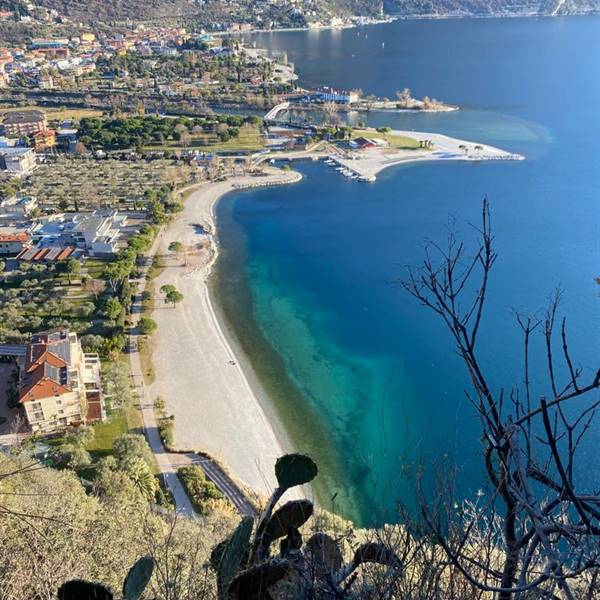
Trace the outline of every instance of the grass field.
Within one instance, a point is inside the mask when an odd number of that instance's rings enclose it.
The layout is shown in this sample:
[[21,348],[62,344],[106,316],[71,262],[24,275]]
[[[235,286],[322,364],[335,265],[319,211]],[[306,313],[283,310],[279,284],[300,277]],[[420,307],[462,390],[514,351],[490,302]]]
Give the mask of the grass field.
[[149,146],[148,149],[157,150],[166,149],[164,148],[182,150],[191,148],[196,149],[204,149],[213,152],[217,152],[221,151],[226,152],[244,151],[248,152],[262,150],[265,146],[264,138],[261,135],[258,127],[248,126],[240,128],[239,135],[225,142],[221,142],[216,134],[209,133],[192,135],[189,145],[184,148],[179,141],[172,140],[161,146]]
[[383,133],[372,130],[357,130],[353,130],[353,137],[363,137],[377,139],[383,139],[387,141],[391,148],[402,149],[418,149],[420,146],[418,140],[406,136],[396,135],[389,133]]
[[102,116],[102,111],[96,109],[86,108],[58,108],[45,106],[27,105],[29,106],[17,107],[10,107],[8,108],[0,107],[0,116],[10,112],[32,110],[40,110],[46,113],[48,120],[67,120],[74,119],[76,120],[87,117],[95,117]]
[[95,436],[93,441],[87,448],[94,460],[112,454],[112,445],[115,438],[129,431],[127,415],[125,408],[112,413],[107,421],[95,424],[94,429]]

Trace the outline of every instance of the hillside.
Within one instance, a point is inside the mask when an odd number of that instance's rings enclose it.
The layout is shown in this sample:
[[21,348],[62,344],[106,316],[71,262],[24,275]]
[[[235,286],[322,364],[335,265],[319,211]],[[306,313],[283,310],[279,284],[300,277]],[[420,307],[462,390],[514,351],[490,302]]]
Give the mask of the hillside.
[[[600,12],[600,0],[306,0],[302,2],[282,1],[276,3],[265,0],[148,0],[37,0],[36,4],[56,10],[75,22],[102,24],[124,23],[129,20],[158,24],[184,24],[197,27],[209,27],[233,22],[250,23],[259,28],[301,27],[312,21],[328,22],[331,17],[338,16],[361,15],[378,16],[383,13],[404,16],[460,16],[584,14],[591,12]],[[15,5],[24,4],[19,0],[0,0],[0,7],[11,9]]]
[[148,0],[88,0],[84,2],[80,0],[38,0],[37,4],[54,9],[75,21],[90,22],[121,22],[126,20],[175,22],[182,20],[204,26],[229,22],[252,23],[258,26],[296,27],[306,25],[308,20],[324,19],[334,16],[347,16],[353,14],[376,15],[382,14],[383,0],[311,0],[303,3],[281,2],[276,3],[265,0]]
[[600,12],[600,0],[385,0],[386,13],[405,16],[474,16],[561,15],[595,13]]

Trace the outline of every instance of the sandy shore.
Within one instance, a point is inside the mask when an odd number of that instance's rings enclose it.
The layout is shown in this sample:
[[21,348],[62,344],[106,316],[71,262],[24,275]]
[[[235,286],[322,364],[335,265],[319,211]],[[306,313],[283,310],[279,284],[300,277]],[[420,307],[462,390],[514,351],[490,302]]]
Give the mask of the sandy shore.
[[[208,281],[218,251],[215,237],[214,205],[224,194],[243,187],[292,183],[300,178],[300,174],[267,168],[267,176],[259,177],[239,176],[227,181],[203,185],[186,200],[185,209],[168,228],[161,243],[160,254],[167,255],[167,266],[155,282],[156,299],[153,317],[160,326],[153,340],[153,363],[156,379],[151,390],[153,397],[160,396],[165,400],[167,412],[175,416],[175,440],[177,448],[205,450],[228,466],[234,476],[259,493],[268,494],[275,485],[273,466],[275,459],[289,449],[289,444],[273,416],[264,412],[268,402],[261,403],[260,393],[251,388],[233,348],[222,331],[210,299]],[[184,294],[184,301],[174,309],[162,304],[159,288],[165,284],[172,284]],[[188,248],[185,258],[168,252],[167,248],[172,241],[178,241]]]

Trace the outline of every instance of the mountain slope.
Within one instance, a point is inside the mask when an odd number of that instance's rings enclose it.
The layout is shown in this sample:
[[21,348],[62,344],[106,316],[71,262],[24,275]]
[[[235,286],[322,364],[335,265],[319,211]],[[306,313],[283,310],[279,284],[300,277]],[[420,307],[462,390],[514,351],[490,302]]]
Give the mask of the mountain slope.
[[595,13],[600,12],[600,0],[385,0],[385,9],[387,13],[405,16],[446,16],[459,15],[470,16],[533,15],[561,15]]

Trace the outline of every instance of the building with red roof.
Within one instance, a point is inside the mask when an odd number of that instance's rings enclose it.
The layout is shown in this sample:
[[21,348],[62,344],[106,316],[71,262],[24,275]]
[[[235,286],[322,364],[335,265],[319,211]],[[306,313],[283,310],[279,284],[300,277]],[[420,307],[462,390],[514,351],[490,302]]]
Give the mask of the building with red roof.
[[14,358],[19,369],[18,397],[32,432],[48,433],[71,426],[105,420],[105,409],[101,387],[100,370],[100,361],[98,355],[83,352],[76,333],[64,329],[33,335],[27,345],[0,346],[0,355]]

